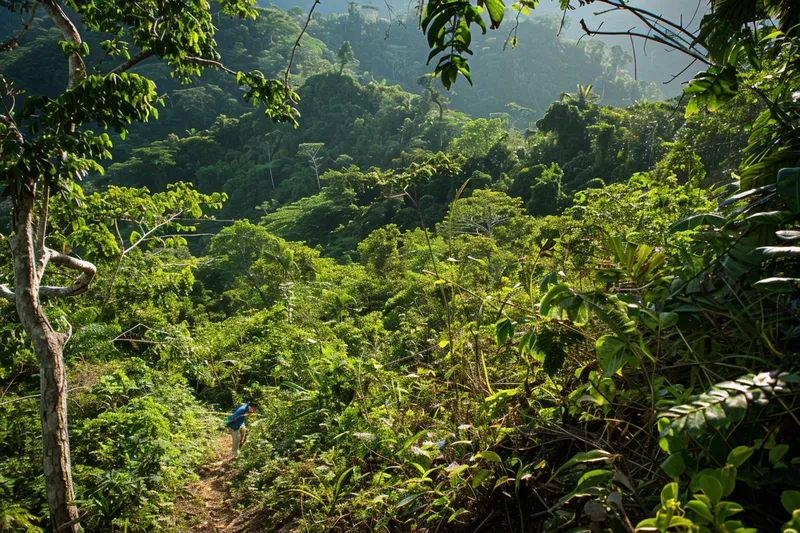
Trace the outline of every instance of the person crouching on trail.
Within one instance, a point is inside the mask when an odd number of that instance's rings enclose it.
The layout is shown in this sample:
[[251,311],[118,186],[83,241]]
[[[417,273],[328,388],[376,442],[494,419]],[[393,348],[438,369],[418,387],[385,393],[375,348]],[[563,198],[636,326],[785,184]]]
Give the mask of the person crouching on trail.
[[252,402],[247,402],[235,409],[232,415],[227,418],[226,426],[232,437],[232,451],[234,457],[238,455],[239,449],[245,438],[246,428],[245,419],[252,413],[256,412],[258,407],[256,403]]

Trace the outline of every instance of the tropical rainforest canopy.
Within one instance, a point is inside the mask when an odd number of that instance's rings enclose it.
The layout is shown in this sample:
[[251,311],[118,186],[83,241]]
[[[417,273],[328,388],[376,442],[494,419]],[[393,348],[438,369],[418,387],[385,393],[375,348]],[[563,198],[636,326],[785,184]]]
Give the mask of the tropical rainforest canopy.
[[[446,532],[799,532],[800,528],[800,6],[795,0],[712,0],[695,4],[614,0],[422,1],[417,5],[295,6],[256,5],[255,0],[0,0],[0,532]],[[225,418],[246,400],[259,403],[240,455],[231,458]]]

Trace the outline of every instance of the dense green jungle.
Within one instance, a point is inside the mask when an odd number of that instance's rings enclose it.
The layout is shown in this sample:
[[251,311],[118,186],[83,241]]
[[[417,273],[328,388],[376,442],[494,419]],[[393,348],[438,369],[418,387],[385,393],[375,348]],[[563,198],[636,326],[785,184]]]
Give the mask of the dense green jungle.
[[[516,0],[422,0],[406,6],[346,4],[337,14],[312,3],[282,9],[250,0],[0,0],[0,532],[468,532],[707,533],[800,532],[800,3],[793,0],[702,0],[684,5],[663,0]],[[225,419],[244,402],[256,402],[240,454],[233,456]]]

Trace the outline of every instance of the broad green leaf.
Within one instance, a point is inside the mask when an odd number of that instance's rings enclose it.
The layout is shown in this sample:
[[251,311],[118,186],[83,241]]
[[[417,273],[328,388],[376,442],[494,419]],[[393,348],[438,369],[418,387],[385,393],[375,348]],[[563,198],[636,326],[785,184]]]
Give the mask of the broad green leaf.
[[485,450],[476,455],[476,458],[480,457],[486,461],[491,462],[495,462],[502,463],[502,459],[497,453],[490,450]]
[[788,513],[793,513],[800,508],[800,491],[796,490],[787,490],[782,493],[781,498],[781,502],[784,508]]
[[727,418],[724,411],[720,405],[716,404],[705,409],[705,416],[707,423],[716,428],[724,427],[728,422]]
[[703,410],[697,410],[686,415],[686,430],[691,437],[696,439],[701,437],[706,428],[706,419]]
[[720,475],[719,478],[723,490],[722,497],[726,497],[730,495],[735,488],[736,483],[736,479],[738,472],[736,467],[732,465],[727,465],[719,470]]
[[776,186],[776,191],[778,195],[786,204],[791,212],[796,215],[800,214],[800,168],[785,168],[780,170],[779,169]]
[[530,328],[532,329],[523,336],[518,345],[519,352],[522,354],[530,353],[534,346],[536,341],[536,332],[534,328]]
[[677,482],[673,482],[665,485],[662,489],[660,496],[662,506],[667,506],[670,500],[677,500],[679,497],[679,486]]
[[491,21],[490,29],[497,29],[504,17],[505,6],[502,0],[484,0],[483,2],[485,5]]
[[784,35],[784,32],[777,30],[771,32],[767,35],[761,38],[760,41],[761,43],[771,40],[773,40]]
[[412,445],[415,442],[424,435],[428,433],[428,429],[423,429],[418,432],[414,435],[405,441],[403,446],[398,453],[402,453],[409,449]]
[[723,408],[727,416],[731,421],[736,422],[743,420],[747,410],[747,400],[744,394],[734,394],[725,399],[723,403]]
[[732,516],[738,513],[743,511],[744,509],[739,503],[726,501],[719,504],[716,509],[717,520],[723,522]]
[[472,487],[475,488],[483,484],[487,477],[493,473],[490,469],[482,469],[477,473],[473,479],[472,483]]
[[721,501],[723,490],[721,483],[716,479],[709,475],[703,475],[700,480],[700,487],[703,492],[715,505]]
[[551,272],[543,277],[539,285],[539,289],[541,293],[545,293],[551,285],[557,285],[559,276],[557,272]]
[[449,467],[444,470],[447,472],[449,478],[453,478],[459,476],[463,472],[469,468],[469,465],[465,464],[457,465],[451,468]]
[[663,331],[663,330],[668,329],[676,325],[679,318],[677,313],[671,312],[661,312],[659,315],[659,329]]
[[511,320],[506,317],[502,317],[495,325],[495,337],[497,346],[504,346],[509,338],[513,336],[515,327]]
[[652,330],[657,330],[659,326],[659,317],[652,311],[644,308],[640,310],[638,317],[641,322],[647,327]]
[[770,464],[774,465],[778,463],[784,456],[788,452],[790,448],[788,444],[779,444],[774,447],[769,453],[769,460]]
[[772,277],[763,279],[753,284],[754,287],[774,293],[788,293],[800,290],[800,278],[792,278]]
[[669,477],[674,478],[679,477],[685,471],[686,467],[682,452],[678,452],[671,455],[664,461],[660,465],[662,469]]
[[792,213],[785,211],[771,211],[767,212],[760,212],[750,215],[745,218],[745,221],[754,226],[765,225],[779,225],[784,223],[792,217]]
[[618,456],[602,450],[593,450],[588,452],[580,452],[576,454],[570,459],[559,467],[552,475],[548,483],[553,479],[561,472],[571,468],[578,464],[591,463],[601,461],[609,461]]
[[[708,225],[719,227],[727,223],[727,218],[713,214],[700,214],[688,217],[672,224],[669,228],[670,232],[687,231],[701,226]],[[695,101],[694,97],[690,102]]]
[[800,258],[800,247],[796,246],[768,246],[757,248],[752,252],[762,261],[782,258]]
[[706,504],[698,500],[692,500],[686,504],[686,507],[691,510],[704,519],[712,523],[714,520],[713,514]]
[[[693,95],[687,103],[685,111],[685,118],[689,118],[691,116],[700,112],[700,108],[698,104],[698,98]],[[686,89],[683,90],[686,92]]]
[[784,241],[789,243],[793,243],[800,242],[800,231],[790,230],[782,230],[776,232],[776,236],[780,239]]
[[577,483],[575,491],[577,492],[582,491],[590,487],[592,487],[605,484],[613,476],[613,472],[609,470],[598,469],[589,471],[583,474]]
[[604,376],[610,377],[624,366],[631,354],[626,343],[617,337],[612,335],[605,335],[596,340],[596,352]]
[[573,294],[572,288],[565,284],[558,284],[551,288],[544,296],[541,301],[540,308],[540,314],[543,316],[547,316],[550,314],[551,308],[566,298]]
[[433,48],[437,44],[444,44],[444,38],[445,26],[452,18],[443,13],[434,18],[430,26],[427,30],[427,38],[429,47]]

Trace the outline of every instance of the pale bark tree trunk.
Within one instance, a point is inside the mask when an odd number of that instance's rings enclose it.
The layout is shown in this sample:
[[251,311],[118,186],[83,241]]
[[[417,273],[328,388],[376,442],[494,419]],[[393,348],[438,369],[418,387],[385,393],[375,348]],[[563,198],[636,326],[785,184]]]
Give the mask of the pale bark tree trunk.
[[[87,289],[95,273],[95,266],[46,248],[45,243],[48,213],[48,193],[45,189],[36,239],[34,235],[36,188],[40,176],[20,176],[17,183],[10,183],[13,210],[12,227],[14,236],[11,242],[15,286],[12,294],[6,286],[0,287],[0,296],[15,300],[16,308],[23,327],[32,341],[40,370],[40,415],[42,427],[43,466],[47,500],[52,526],[58,533],[82,532],[75,503],[71,469],[67,414],[67,386],[63,347],[69,337],[54,330],[43,311],[40,298],[44,296],[70,296],[82,293]],[[78,44],[82,41],[77,29],[64,12],[57,0],[41,0],[41,5],[66,40]],[[70,287],[40,287],[41,282],[48,262],[83,271]],[[80,54],[74,53],[68,58],[67,89],[71,89],[86,75],[85,66]]]
[[43,465],[48,506],[53,527],[57,528],[73,522],[71,526],[63,527],[60,532],[77,532],[81,530],[78,521],[78,512],[74,502],[74,492],[71,473],[67,415],[67,382],[62,350],[67,337],[53,329],[43,312],[39,296],[40,275],[37,270],[43,272],[48,253],[43,242],[39,243],[42,252],[37,266],[36,249],[33,232],[33,217],[36,192],[36,178],[24,178],[16,194],[12,194],[14,236],[11,242],[15,282],[14,298],[21,323],[32,341],[40,370],[40,413],[42,428]]

